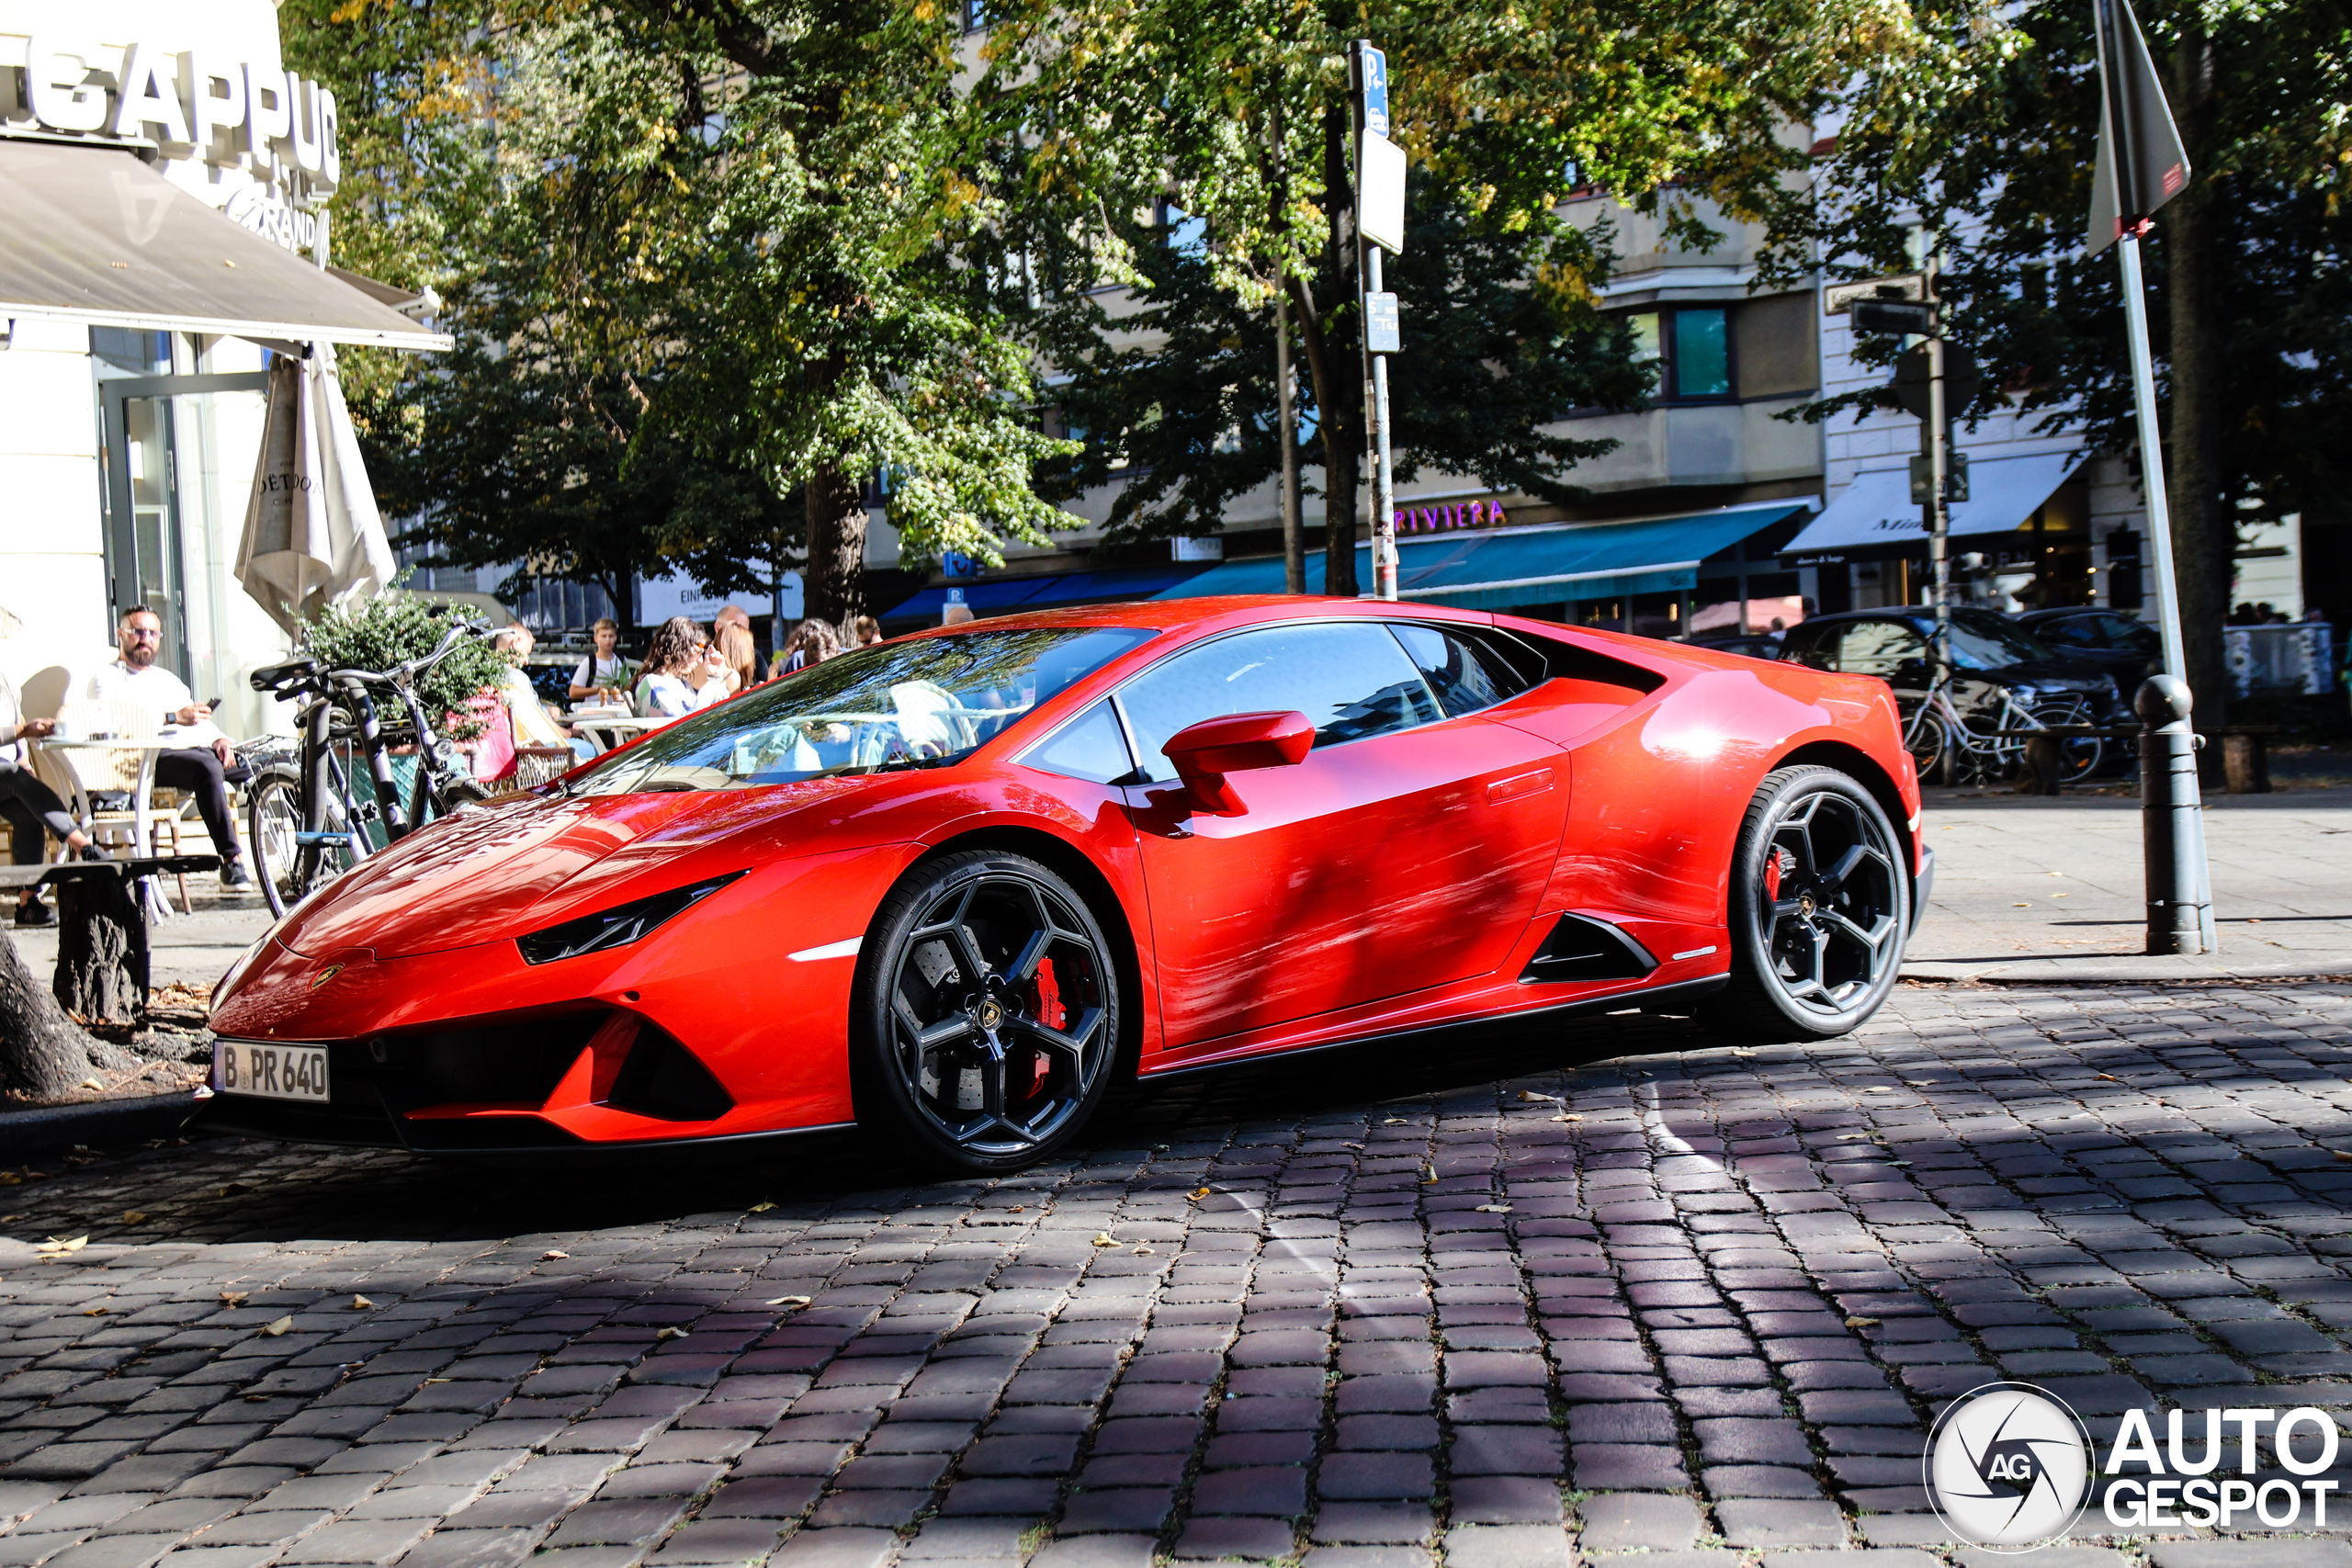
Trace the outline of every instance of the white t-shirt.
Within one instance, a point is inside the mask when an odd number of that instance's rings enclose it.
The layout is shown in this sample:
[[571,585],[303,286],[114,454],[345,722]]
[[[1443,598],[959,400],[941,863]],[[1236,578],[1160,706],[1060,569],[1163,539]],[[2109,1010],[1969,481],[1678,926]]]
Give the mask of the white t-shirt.
[[591,653],[583,658],[571,676],[571,685],[592,688],[599,686],[624,687],[628,684],[627,662],[617,655],[608,660]]
[[703,709],[725,698],[728,694],[723,677],[707,681],[698,691],[682,676],[673,674],[649,674],[639,680],[639,716],[649,717],[679,717]]
[[194,726],[181,726],[175,716],[196,700],[177,675],[159,663],[135,670],[119,660],[94,670],[82,694],[90,701],[134,704],[156,715],[162,726],[161,735],[190,749],[206,747],[226,736],[210,719]]

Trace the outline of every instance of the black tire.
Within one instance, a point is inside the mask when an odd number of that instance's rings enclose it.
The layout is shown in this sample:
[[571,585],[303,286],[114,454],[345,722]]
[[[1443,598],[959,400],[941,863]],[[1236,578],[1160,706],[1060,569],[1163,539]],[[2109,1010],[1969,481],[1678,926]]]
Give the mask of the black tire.
[[1769,774],[1746,814],[1733,859],[1727,912],[1732,957],[1730,982],[1700,1011],[1702,1021],[1742,1039],[1791,1043],[1824,1040],[1848,1033],[1874,1013],[1895,984],[1909,928],[1911,883],[1903,844],[1875,798],[1849,775],[1824,766],[1796,766]]
[[298,883],[299,845],[296,837],[302,825],[302,801],[299,770],[282,765],[259,769],[247,786],[247,825],[255,880],[274,917],[281,918],[300,897]]
[[1126,1002],[1114,949],[1089,902],[1053,870],[1031,859],[1008,852],[966,852],[922,863],[907,875],[878,908],[861,951],[852,1000],[852,1068],[858,1119],[876,1133],[903,1135],[932,1158],[970,1174],[1011,1172],[1051,1156],[1076,1138],[1094,1114],[1121,1066]]

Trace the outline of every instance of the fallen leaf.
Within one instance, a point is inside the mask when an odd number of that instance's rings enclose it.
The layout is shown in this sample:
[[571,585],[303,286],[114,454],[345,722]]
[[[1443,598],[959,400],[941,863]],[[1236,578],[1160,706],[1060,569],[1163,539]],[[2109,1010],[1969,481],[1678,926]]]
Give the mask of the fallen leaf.
[[655,1337],[658,1342],[688,1337],[688,1331],[675,1326],[666,1326],[657,1331]]
[[550,1249],[542,1253],[542,1260],[560,1260],[569,1258],[569,1253],[561,1250]]
[[250,1292],[220,1292],[220,1299],[224,1305],[232,1308],[242,1306],[249,1297]]
[[281,1337],[290,1330],[293,1325],[292,1315],[286,1315],[263,1325],[258,1332],[262,1335],[274,1337]]
[[1092,1238],[1092,1245],[1099,1247],[1114,1247],[1119,1245],[1118,1240],[1107,1232],[1102,1232]]
[[2016,908],[2031,908],[2030,903],[2021,901],[2013,903],[2011,907]]
[[1407,1119],[1398,1117],[1385,1118],[1381,1125],[1407,1125]]
[[2119,1082],[2122,1080],[2113,1075],[2101,1073],[2094,1076],[2098,1079],[2102,1081]]
[[1852,1329],[1860,1329],[1880,1326],[1882,1320],[1872,1317],[1856,1315],[1848,1317],[1845,1321],[1845,1325]]
[[22,1184],[25,1179],[22,1175],[14,1171],[0,1171],[0,1185],[14,1186]]
[[1154,1255],[1156,1249],[1147,1246],[1139,1246],[1134,1248],[1134,1255]]
[[77,1252],[86,1246],[88,1236],[85,1235],[69,1240],[48,1239],[36,1247],[37,1254],[56,1256]]
[[2339,1160],[2352,1161],[2352,1152],[2342,1150],[2333,1150],[2334,1157]]
[[776,1206],[773,1201],[763,1201],[751,1206],[748,1212],[755,1213],[768,1212],[774,1210]]
[[109,1311],[108,1307],[102,1305],[85,1310],[82,1315],[87,1315],[96,1316],[107,1314]]
[[1200,1201],[1212,1194],[1212,1189],[1204,1186],[1195,1190],[1188,1195],[1192,1201]]
[[351,1310],[369,1310],[375,1308],[377,1304],[364,1295],[356,1294],[350,1304]]
[[788,1295],[768,1300],[765,1304],[773,1307],[777,1306],[804,1307],[811,1304],[812,1298],[806,1295]]
[[1507,1213],[1512,1212],[1512,1206],[1509,1204],[1487,1203],[1476,1206],[1476,1212],[1492,1213]]
[[106,1085],[102,1079],[93,1077],[80,1081],[75,1087],[94,1090],[104,1091]]
[[146,1221],[149,1216],[143,1211],[131,1210],[124,1212],[121,1222],[128,1224],[138,1224]]
[[231,1183],[220,1187],[218,1190],[218,1195],[220,1199],[249,1192],[254,1190],[246,1185],[238,1183]]
[[422,1381],[426,1384],[446,1384],[455,1380],[447,1378],[429,1377]]
[[1009,1212],[1014,1213],[1025,1213],[1025,1204],[1015,1204]]
[[1577,1122],[1585,1119],[1581,1113],[1561,1113],[1550,1119],[1555,1122]]
[[1423,1184],[1433,1184],[1439,1179],[1433,1167],[1424,1166],[1423,1169],[1422,1179]]
[[1869,1138],[1871,1134],[1856,1133],[1838,1135],[1838,1141],[1863,1141]]
[[1518,1098],[1524,1102],[1540,1102],[1561,1103],[1562,1096],[1549,1095],[1522,1089]]

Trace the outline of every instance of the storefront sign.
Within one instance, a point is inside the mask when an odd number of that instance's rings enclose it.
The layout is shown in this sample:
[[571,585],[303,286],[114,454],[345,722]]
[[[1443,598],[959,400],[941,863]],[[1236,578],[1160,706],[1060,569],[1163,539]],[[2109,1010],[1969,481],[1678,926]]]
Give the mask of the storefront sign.
[[116,48],[54,32],[34,34],[11,59],[17,39],[0,38],[0,132],[10,130],[156,148],[167,161],[190,161],[250,174],[253,185],[228,188],[224,209],[232,220],[291,248],[307,248],[317,237],[313,209],[340,182],[338,112],[333,91],[277,66],[232,60],[203,48],[174,52],[141,41]]
[[1432,532],[1502,525],[1506,521],[1504,510],[1498,502],[1482,499],[1464,504],[1400,509],[1394,513],[1396,527],[1399,533]]

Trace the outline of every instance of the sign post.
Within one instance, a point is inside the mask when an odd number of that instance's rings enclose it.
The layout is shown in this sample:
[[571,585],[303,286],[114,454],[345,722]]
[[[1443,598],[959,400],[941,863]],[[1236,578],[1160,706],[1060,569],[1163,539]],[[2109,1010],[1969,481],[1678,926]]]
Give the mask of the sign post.
[[[1932,649],[1935,680],[1943,681],[1951,671],[1949,540],[1951,502],[1955,495],[1950,431],[1952,384],[1936,294],[1936,259],[1930,255],[1922,272],[1866,283],[1867,297],[1848,285],[1825,302],[1831,310],[1848,310],[1855,330],[1922,336],[1923,350],[1907,351],[1898,370],[1898,397],[1921,421],[1925,486],[1916,486],[1929,544],[1930,603],[1936,618]],[[1916,381],[1906,388],[1903,372],[1912,354],[1924,352],[1925,400],[1913,398]],[[1950,752],[1942,760],[1949,768]]]
[[2129,0],[2092,0],[2101,85],[2099,130],[2087,247],[2092,255],[2118,242],[2144,491],[2148,508],[2164,676],[2143,687],[2134,703],[2148,728],[2141,752],[2148,921],[2145,951],[2151,953],[2211,953],[2217,947],[2190,716],[2193,694],[2188,685],[2139,246],[2155,211],[2188,185],[2189,171],[2186,154]]
[[1399,349],[1396,299],[1383,288],[1382,253],[1401,254],[1403,243],[1406,162],[1404,152],[1389,140],[1388,78],[1385,54],[1363,39],[1350,44],[1355,127],[1358,276],[1363,288],[1359,303],[1367,400],[1366,428],[1371,466],[1373,597],[1393,601],[1399,595],[1386,358]]

